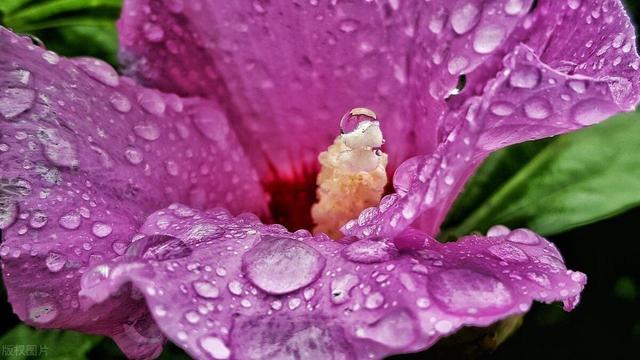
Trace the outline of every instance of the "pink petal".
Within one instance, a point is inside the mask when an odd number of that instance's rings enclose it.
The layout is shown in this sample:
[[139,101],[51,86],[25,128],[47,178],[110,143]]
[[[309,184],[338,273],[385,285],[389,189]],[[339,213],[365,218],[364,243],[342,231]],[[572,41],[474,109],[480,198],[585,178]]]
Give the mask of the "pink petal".
[[85,306],[99,304],[130,283],[143,294],[154,319],[164,334],[196,359],[261,359],[268,358],[349,359],[379,359],[392,354],[420,351],[464,326],[485,326],[511,315],[527,312],[534,300],[546,302],[563,301],[568,311],[576,305],[586,280],[584,274],[566,269],[561,256],[552,244],[528,230],[520,229],[486,237],[469,236],[455,243],[441,244],[416,231],[404,234],[424,241],[421,250],[409,254],[400,252],[392,244],[382,239],[365,239],[347,245],[338,243],[323,236],[312,237],[307,232],[289,233],[279,226],[264,226],[253,217],[231,217],[224,209],[198,213],[178,204],[151,215],[141,230],[147,236],[134,243],[125,256],[99,265],[84,275],[81,293]]
[[[475,52],[471,46],[482,29],[499,25],[500,38],[506,38],[525,16],[532,0],[522,0],[520,8],[505,13],[506,0],[488,3],[479,0],[461,1],[368,1],[346,2],[288,1],[217,1],[147,0],[143,1],[126,1],[119,27],[121,31],[122,57],[132,73],[144,81],[166,90],[219,98],[233,119],[250,154],[264,174],[273,167],[277,175],[284,176],[317,166],[316,156],[329,145],[338,133],[340,117],[351,108],[361,106],[372,108],[382,120],[392,170],[412,154],[432,152],[436,148],[440,116],[447,109],[444,99],[455,86],[461,71],[471,71],[491,55]],[[464,57],[464,66],[454,64]]]
[[[566,3],[554,2],[558,9],[543,1],[527,23],[549,28],[550,33],[534,33],[528,41],[533,48],[524,44],[519,45],[503,59],[502,68],[496,77],[485,84],[480,95],[468,97],[459,110],[450,112],[443,118],[448,135],[433,155],[426,155],[409,160],[395,173],[394,184],[402,196],[392,207],[386,206],[374,217],[360,217],[360,221],[347,224],[345,230],[348,235],[367,236],[372,234],[393,236],[414,222],[431,235],[435,235],[450,206],[473,171],[490,152],[512,144],[561,134],[595,124],[621,111],[632,110],[640,97],[638,90],[640,75],[635,69],[640,68],[640,61],[636,51],[633,30],[622,6],[617,2],[585,1],[578,10],[574,10]],[[584,18],[589,19],[579,36],[567,37],[566,33]],[[557,28],[545,23],[551,21],[546,17],[561,11],[566,15]]]
[[[3,239],[0,251],[5,286],[15,311],[25,322],[39,327],[72,329],[114,336],[130,357],[154,354],[162,343],[162,336],[156,337],[154,342],[137,343],[129,336],[131,332],[153,331],[154,323],[144,319],[146,313],[142,301],[128,298],[106,302],[92,309],[79,310],[78,295],[80,275],[89,267],[123,253],[147,215],[173,201],[181,201],[199,208],[207,206],[225,206],[234,212],[247,211],[263,212],[265,202],[257,177],[222,113],[214,102],[193,98],[181,98],[136,86],[128,78],[120,78],[112,68],[97,60],[85,59],[69,60],[35,46],[4,28],[0,28],[0,207],[0,227]],[[126,312],[114,312],[115,308],[125,308]]]

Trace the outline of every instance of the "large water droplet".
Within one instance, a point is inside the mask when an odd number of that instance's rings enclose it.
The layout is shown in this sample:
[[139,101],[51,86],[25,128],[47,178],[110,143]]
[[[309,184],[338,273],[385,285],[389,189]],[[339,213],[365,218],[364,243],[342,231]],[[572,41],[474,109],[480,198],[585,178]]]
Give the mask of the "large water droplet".
[[509,15],[515,15],[519,13],[523,10],[523,1],[521,0],[508,0],[505,4],[505,12]]
[[34,292],[29,295],[29,299],[27,305],[29,319],[35,323],[42,324],[48,323],[52,321],[57,317],[58,313],[56,302],[49,294],[42,292]]
[[525,114],[530,118],[536,120],[542,120],[547,118],[551,115],[552,111],[552,107],[548,100],[540,97],[535,97],[529,99],[525,101],[524,108]]
[[370,309],[370,310],[379,308],[383,303],[384,305],[384,297],[381,293],[377,292],[375,292],[369,295],[368,295],[365,301],[364,305],[366,309]]
[[55,53],[51,51],[44,51],[41,56],[44,60],[50,64],[54,65],[59,63],[60,59],[60,57]]
[[287,238],[263,237],[261,241],[244,254],[242,261],[246,275],[253,284],[260,289],[271,294],[286,294],[306,286],[313,282],[320,274],[325,265],[326,261],[322,255],[313,248],[300,241]]
[[130,111],[132,107],[131,103],[127,97],[119,93],[116,93],[111,96],[110,101],[111,104],[113,108],[122,113],[126,113]]
[[535,87],[539,84],[541,76],[540,72],[536,67],[522,67],[514,70],[509,79],[510,86],[517,88],[530,89]]
[[125,151],[125,157],[131,164],[136,165],[140,164],[143,160],[144,159],[143,154],[141,151],[133,147],[128,147]]
[[39,210],[37,210],[33,212],[29,221],[29,224],[32,228],[37,229],[44,227],[48,221],[48,216],[43,212]]
[[161,261],[183,258],[192,254],[192,250],[181,239],[168,235],[148,235],[134,242],[127,248],[126,252],[127,256],[140,257],[146,259],[153,259]]
[[47,256],[45,263],[48,269],[52,272],[58,272],[63,269],[67,261],[66,257],[64,255],[54,252],[50,252]]
[[92,226],[92,232],[96,237],[103,238],[111,234],[112,230],[113,230],[111,226],[107,224],[100,222],[95,222]]
[[340,304],[344,303],[348,301],[350,297],[349,293],[355,286],[359,284],[359,279],[356,275],[350,274],[345,275],[332,280],[331,285],[331,301],[335,304]]
[[204,298],[213,299],[218,297],[220,293],[218,288],[213,284],[207,281],[196,281],[192,284],[196,293],[200,296]]
[[536,245],[540,243],[540,239],[536,234],[531,231],[527,229],[516,229],[510,233],[507,239],[508,241],[520,244],[531,245]]
[[134,126],[134,131],[136,135],[143,139],[150,141],[154,141],[158,139],[161,135],[160,130],[156,124],[151,122],[148,122],[140,124]]
[[473,47],[475,51],[481,54],[487,54],[492,52],[497,49],[504,39],[505,35],[505,31],[503,27],[499,25],[492,24],[484,26],[477,30],[474,38]]
[[501,243],[490,246],[488,249],[488,251],[499,259],[509,262],[524,262],[528,260],[528,256],[522,250],[515,246],[511,245],[507,243]]
[[77,167],[79,163],[74,145],[61,136],[56,129],[50,128],[48,129],[42,129],[38,131],[37,136],[44,148],[44,153],[48,160],[52,162],[54,165],[62,167]]
[[73,211],[70,212],[64,215],[59,218],[59,223],[63,228],[71,230],[75,230],[76,229],[80,226],[81,222],[81,217],[77,212]]
[[205,336],[199,340],[199,344],[206,353],[214,359],[221,360],[227,359],[231,356],[231,352],[223,340],[217,337],[211,336]]
[[146,111],[151,114],[157,115],[161,115],[165,112],[166,106],[165,102],[161,95],[157,92],[152,90],[143,90],[138,97],[138,102],[142,107]]
[[475,308],[488,313],[501,311],[512,304],[512,297],[510,292],[502,282],[492,276],[483,274],[466,269],[452,269],[439,272],[430,276],[430,286],[428,288],[434,299],[440,303],[443,309],[451,313],[466,315],[469,308]]
[[18,206],[16,202],[11,200],[7,198],[0,197],[0,230],[6,229],[14,223],[17,218],[18,210]]
[[586,126],[595,124],[610,117],[619,111],[615,105],[611,102],[593,98],[581,101],[572,108],[571,112],[573,120],[577,123]]
[[390,242],[382,240],[363,239],[355,242],[345,247],[342,253],[344,257],[351,261],[361,263],[377,263],[392,260],[397,254],[397,250],[394,245]]
[[105,62],[101,60],[93,58],[75,58],[73,61],[77,66],[83,70],[92,78],[108,86],[115,87],[119,85],[119,76],[115,69]]
[[467,2],[459,5],[452,11],[451,18],[451,24],[454,31],[459,34],[463,34],[469,31],[478,23],[480,12],[480,10],[477,5],[473,2]]
[[361,338],[366,338],[388,347],[397,349],[405,347],[415,340],[416,336],[416,331],[413,317],[404,310],[391,312],[367,327],[356,329],[356,335]]
[[0,94],[0,113],[5,119],[10,120],[28,110],[33,106],[36,94],[34,90],[23,88],[10,88],[2,90]]

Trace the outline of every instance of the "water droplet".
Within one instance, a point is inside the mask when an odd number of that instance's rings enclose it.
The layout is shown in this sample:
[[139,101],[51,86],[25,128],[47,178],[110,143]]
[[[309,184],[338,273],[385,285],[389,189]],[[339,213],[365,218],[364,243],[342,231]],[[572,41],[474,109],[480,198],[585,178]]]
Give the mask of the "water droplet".
[[242,263],[248,278],[258,288],[270,294],[284,294],[289,293],[311,284],[320,274],[325,265],[325,258],[313,248],[299,241],[287,238],[263,237],[261,241],[243,255]]
[[509,15],[515,15],[519,13],[523,10],[523,1],[521,0],[508,0],[505,4],[505,12]]
[[213,284],[209,282],[205,281],[196,281],[192,284],[196,293],[200,296],[204,298],[214,299],[218,297],[220,293],[218,288]]
[[238,296],[242,294],[242,284],[239,282],[235,280],[232,280],[232,281],[228,283],[228,289],[231,294]]
[[143,155],[141,151],[137,149],[132,147],[128,147],[125,151],[125,157],[131,164],[136,165],[140,164],[143,160]]
[[503,117],[511,115],[514,111],[515,109],[514,105],[508,102],[504,101],[497,101],[492,104],[490,108],[491,111],[494,115]]
[[164,30],[159,25],[151,23],[145,23],[143,27],[143,32],[145,36],[146,39],[151,42],[156,43],[161,42],[164,38]]
[[166,106],[165,102],[162,97],[158,92],[151,90],[142,90],[138,97],[138,102],[142,107],[146,111],[151,114],[156,115],[161,115],[165,112]]
[[54,65],[59,63],[60,59],[60,57],[55,53],[51,51],[44,51],[41,56],[44,60],[50,64]]
[[536,87],[540,82],[541,75],[539,70],[534,67],[526,66],[528,67],[522,67],[514,70],[509,79],[510,86],[517,88],[530,89]]
[[568,6],[573,10],[575,10],[579,8],[581,4],[581,0],[568,0]]
[[459,75],[465,70],[469,63],[467,58],[463,56],[456,56],[449,61],[448,66],[448,72],[452,75]]
[[10,120],[28,110],[33,106],[36,95],[35,91],[31,89],[21,88],[6,88],[0,94],[0,113],[5,119]]
[[508,235],[510,233],[510,229],[507,227],[503,225],[495,225],[490,228],[487,232],[487,236],[490,237],[495,237]]
[[473,47],[475,51],[481,54],[487,54],[492,52],[497,49],[504,39],[505,35],[505,31],[503,27],[499,25],[486,25],[477,30],[474,38]]
[[92,226],[92,232],[96,237],[103,238],[111,234],[113,228],[109,225],[101,222],[94,222]]
[[388,347],[396,349],[404,348],[415,340],[416,336],[416,327],[414,317],[403,310],[388,313],[377,321],[370,325],[356,330],[356,335],[361,338],[366,338]]
[[501,281],[489,275],[482,274],[468,269],[449,269],[430,275],[430,283],[429,290],[434,299],[448,312],[456,314],[466,315],[468,309],[472,307],[482,310],[491,311],[499,311],[504,309],[511,305],[512,301],[511,293]]
[[44,212],[37,210],[31,215],[30,221],[29,219],[29,224],[32,228],[37,229],[44,227],[48,221],[48,217]]
[[200,320],[200,315],[198,315],[198,313],[192,310],[185,313],[185,318],[189,323],[194,324],[198,323]]
[[18,207],[17,203],[7,198],[0,197],[0,230],[6,229],[14,223],[17,218],[18,212]]
[[81,58],[83,57],[73,59],[73,63],[83,70],[87,75],[105,85],[115,87],[119,85],[119,76],[115,69],[105,62],[101,60],[93,58]]
[[430,300],[427,298],[422,297],[417,299],[416,300],[416,305],[420,308],[424,309],[429,307],[431,304]]
[[161,135],[160,130],[156,124],[151,122],[135,125],[133,129],[136,135],[143,139],[150,141],[154,141],[158,139]]
[[619,111],[615,105],[610,102],[594,98],[581,101],[572,108],[571,112],[573,120],[577,123],[586,126],[595,124],[610,117]]
[[510,233],[507,239],[509,241],[515,243],[527,245],[536,245],[540,243],[540,239],[536,234],[531,231],[527,229],[516,229]]
[[70,212],[64,215],[59,218],[59,225],[66,229],[70,230],[74,230],[78,228],[80,226],[81,222],[81,217],[77,212],[73,211]]
[[331,285],[331,299],[332,303],[337,304],[341,304],[346,302],[350,299],[349,293],[355,286],[359,284],[359,278],[355,275],[351,274],[347,274],[343,276],[332,280]]
[[522,250],[515,246],[511,245],[507,243],[501,243],[490,246],[488,249],[488,251],[499,259],[509,262],[524,262],[528,260],[528,256]]
[[127,97],[119,93],[116,93],[111,96],[110,101],[111,104],[113,108],[122,113],[127,113],[131,110],[132,106],[131,103]]
[[288,307],[290,310],[294,310],[298,308],[301,304],[301,299],[294,297],[295,298],[291,298],[288,303]]
[[552,107],[548,100],[540,97],[535,97],[529,99],[525,101],[524,108],[525,114],[530,118],[536,120],[542,120],[547,118],[551,115],[552,111]]
[[345,247],[342,253],[344,257],[353,262],[364,263],[377,263],[391,260],[396,256],[397,250],[391,242],[380,240],[364,239],[355,242]]
[[178,165],[175,161],[169,160],[165,162],[165,168],[168,174],[172,176],[177,176],[179,173],[179,169]]
[[58,272],[63,269],[67,261],[66,257],[63,255],[59,254],[55,252],[50,252],[47,256],[45,263],[48,269],[52,272]]
[[29,319],[35,323],[42,324],[48,323],[54,320],[58,314],[57,306],[53,297],[46,293],[42,292],[35,292],[29,295],[29,299],[27,305]]
[[346,33],[350,33],[355,31],[358,27],[358,23],[356,20],[350,19],[346,19],[341,22],[339,27],[342,32]]
[[157,305],[155,308],[155,314],[160,317],[162,317],[166,316],[167,312],[167,310],[165,306],[161,305]]
[[478,23],[480,12],[480,10],[474,2],[467,2],[467,3],[459,5],[452,11],[451,18],[451,24],[454,31],[458,34],[463,34],[469,31]]
[[434,14],[430,21],[428,26],[430,31],[434,33],[434,34],[438,34],[442,31],[447,20],[448,15],[446,11],[447,10],[441,9],[436,13]]
[[437,332],[444,334],[448,333],[452,330],[453,326],[452,322],[448,320],[441,320],[436,323],[434,327]]
[[199,340],[199,344],[206,353],[214,359],[221,360],[227,359],[231,356],[231,352],[224,342],[224,341],[217,337],[209,336],[205,336]]
[[366,297],[364,305],[366,309],[370,309],[370,310],[379,308],[384,302],[384,297],[381,293],[377,292],[375,292]]
[[309,301],[315,294],[315,289],[310,287],[304,290],[303,295],[306,301]]
[[79,163],[74,145],[61,136],[56,129],[50,128],[48,129],[40,129],[37,134],[38,138],[43,145],[44,149],[44,153],[48,160],[56,166],[65,167],[77,167]]

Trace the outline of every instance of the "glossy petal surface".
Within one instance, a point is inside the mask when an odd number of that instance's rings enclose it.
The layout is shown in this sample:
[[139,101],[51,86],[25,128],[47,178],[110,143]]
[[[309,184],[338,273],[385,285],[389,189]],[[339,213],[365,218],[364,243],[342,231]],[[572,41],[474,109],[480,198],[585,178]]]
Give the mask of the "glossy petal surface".
[[[392,244],[381,239],[363,240],[343,245],[322,236],[312,238],[307,232],[289,233],[278,225],[264,226],[251,216],[232,217],[224,210],[197,212],[176,204],[150,216],[142,229],[140,245],[135,242],[125,256],[100,265],[85,274],[81,294],[86,306],[102,302],[130,282],[143,293],[153,317],[167,337],[198,359],[256,359],[288,357],[350,359],[381,358],[390,354],[422,350],[463,326],[485,326],[510,315],[527,312],[533,300],[546,302],[563,301],[568,311],[575,306],[586,280],[584,274],[567,270],[557,249],[550,243],[528,230],[494,229],[488,237],[471,236],[454,243],[442,244],[428,239],[424,233],[413,231],[401,235],[424,241],[421,249],[410,253],[399,252]],[[279,271],[284,248],[305,250],[307,254],[298,258],[298,266],[289,269],[310,275],[311,280],[292,290],[290,276]],[[259,290],[265,286],[242,264],[248,259],[264,263],[262,277],[271,275],[269,291]]]
[[[182,98],[139,87],[128,78],[120,78],[112,68],[98,60],[86,59],[69,60],[33,45],[28,38],[21,38],[0,27],[0,204],[0,224],[3,240],[0,250],[5,285],[15,312],[26,322],[39,327],[72,329],[114,336],[128,356],[139,357],[157,352],[163,340],[140,300],[127,298],[107,302],[89,311],[78,311],[79,276],[90,266],[122,254],[147,215],[173,201],[182,201],[201,208],[207,205],[225,206],[235,212],[248,211],[262,212],[264,206],[263,195],[254,172],[216,103],[195,98]],[[112,310],[118,307],[125,308],[128,312],[117,313]],[[136,332],[142,334],[139,343],[132,337]]]

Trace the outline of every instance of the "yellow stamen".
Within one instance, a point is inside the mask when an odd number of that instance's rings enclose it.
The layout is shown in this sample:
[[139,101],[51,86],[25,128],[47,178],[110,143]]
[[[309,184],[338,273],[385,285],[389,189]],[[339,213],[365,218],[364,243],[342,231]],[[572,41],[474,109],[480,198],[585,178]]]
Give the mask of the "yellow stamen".
[[380,126],[373,111],[363,108],[355,108],[344,117],[351,122],[357,122],[354,129],[337,137],[332,145],[317,157],[322,167],[317,179],[317,192],[318,202],[312,206],[311,213],[315,225],[314,233],[323,232],[336,239],[341,237],[340,228],[348,221],[357,217],[362,210],[378,204],[383,194],[387,179],[385,168],[388,160],[387,155],[378,149],[384,142]]

